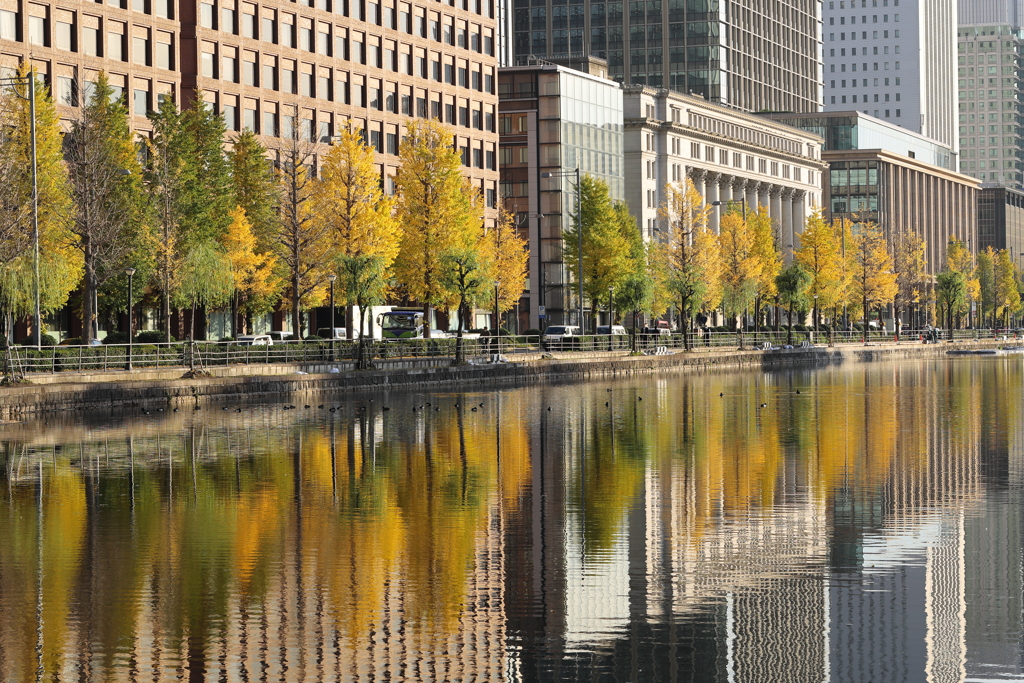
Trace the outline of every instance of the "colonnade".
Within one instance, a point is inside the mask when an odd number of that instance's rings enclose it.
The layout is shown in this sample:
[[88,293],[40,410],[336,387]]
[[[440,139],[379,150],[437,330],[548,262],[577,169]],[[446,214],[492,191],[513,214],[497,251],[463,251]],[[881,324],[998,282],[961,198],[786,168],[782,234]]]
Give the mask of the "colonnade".
[[[780,243],[784,254],[790,255],[795,245],[794,238],[803,231],[808,212],[808,196],[805,190],[700,168],[690,168],[689,176],[697,190],[709,205],[717,201],[725,203],[745,200],[748,212],[760,206],[767,206],[770,217],[778,224]],[[713,206],[709,218],[709,226],[716,235],[720,231],[720,219],[726,206]]]

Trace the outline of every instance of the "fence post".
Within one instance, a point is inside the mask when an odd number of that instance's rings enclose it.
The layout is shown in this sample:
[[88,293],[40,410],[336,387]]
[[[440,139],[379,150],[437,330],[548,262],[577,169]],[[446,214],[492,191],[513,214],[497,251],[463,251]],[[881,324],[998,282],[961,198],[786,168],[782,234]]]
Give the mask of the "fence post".
[[104,344],[103,346],[104,350],[103,359],[103,368],[105,372],[108,368],[108,355],[109,347]]

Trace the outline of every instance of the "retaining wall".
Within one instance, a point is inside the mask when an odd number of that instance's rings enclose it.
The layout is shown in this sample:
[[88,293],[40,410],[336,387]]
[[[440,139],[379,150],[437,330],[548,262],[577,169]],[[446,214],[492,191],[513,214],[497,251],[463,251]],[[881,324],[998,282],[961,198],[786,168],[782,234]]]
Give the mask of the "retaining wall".
[[[71,377],[30,377],[34,384],[0,388],[0,419],[16,419],[30,414],[55,411],[108,409],[129,406],[190,404],[220,400],[247,401],[269,398],[282,399],[319,392],[344,391],[351,392],[435,388],[459,389],[497,383],[528,384],[557,380],[577,380],[673,371],[715,371],[749,367],[773,368],[789,366],[873,362],[883,360],[946,358],[946,352],[955,348],[997,348],[1002,342],[973,342],[933,345],[914,344],[844,347],[817,347],[779,351],[738,351],[715,353],[682,353],[660,356],[626,356],[604,353],[595,358],[568,354],[521,362],[457,366],[443,366],[447,359],[386,360],[387,369],[329,372],[333,364],[212,368],[216,376],[181,380],[181,370],[139,371],[131,375],[108,373],[83,377],[78,382]],[[241,375],[259,370],[260,375]]]

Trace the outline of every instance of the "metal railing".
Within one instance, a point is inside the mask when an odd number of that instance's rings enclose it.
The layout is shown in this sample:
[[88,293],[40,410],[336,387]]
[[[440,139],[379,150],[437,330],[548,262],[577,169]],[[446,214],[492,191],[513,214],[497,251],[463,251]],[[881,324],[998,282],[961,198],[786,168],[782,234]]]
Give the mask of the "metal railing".
[[[343,369],[354,368],[359,360],[359,345],[357,341],[316,340],[248,346],[230,342],[180,342],[168,344],[132,344],[130,357],[132,368],[185,368],[202,369],[240,365],[304,364],[335,364]],[[581,353],[628,352],[653,353],[661,349],[676,351],[686,348],[686,339],[682,333],[662,334],[638,333],[634,335],[586,335],[546,341],[540,336],[515,335],[496,337],[466,338],[462,340],[464,359],[478,362],[492,359],[497,355],[512,360],[517,355],[547,352],[576,352]],[[95,346],[11,347],[2,351],[5,373],[15,375],[66,372],[101,372],[123,370],[129,361],[129,346],[125,344]],[[765,330],[756,332],[702,331],[689,333],[689,346],[694,352],[741,348],[753,350],[799,347],[805,342],[816,345],[836,344],[889,343],[897,341],[892,332],[846,330],[842,331],[812,330],[794,331],[790,340],[786,331]],[[367,367],[375,361],[456,357],[456,338],[365,341],[364,362]],[[953,331],[952,340],[1005,340],[1009,342],[1024,338],[1024,331],[980,329]],[[935,339],[931,330],[902,330],[900,343],[918,343]],[[950,340],[949,332],[940,330],[939,341]]]

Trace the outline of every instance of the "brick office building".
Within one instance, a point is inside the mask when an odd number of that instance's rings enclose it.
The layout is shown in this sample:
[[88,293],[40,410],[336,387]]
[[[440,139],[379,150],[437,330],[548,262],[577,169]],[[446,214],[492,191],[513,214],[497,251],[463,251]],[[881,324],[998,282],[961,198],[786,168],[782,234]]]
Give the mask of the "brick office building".
[[103,69],[130,109],[133,127],[144,136],[150,127],[145,114],[167,96],[187,104],[197,91],[224,117],[230,134],[247,128],[257,133],[271,151],[293,136],[303,141],[328,143],[343,121],[351,119],[375,148],[383,185],[390,191],[404,124],[411,118],[437,118],[452,128],[467,174],[491,208],[497,200],[497,158],[496,29],[494,0],[401,1],[307,0],[298,3],[279,0],[107,0],[103,2],[0,0],[0,75],[7,76],[26,58],[51,85],[63,119],[74,118],[89,85]]

